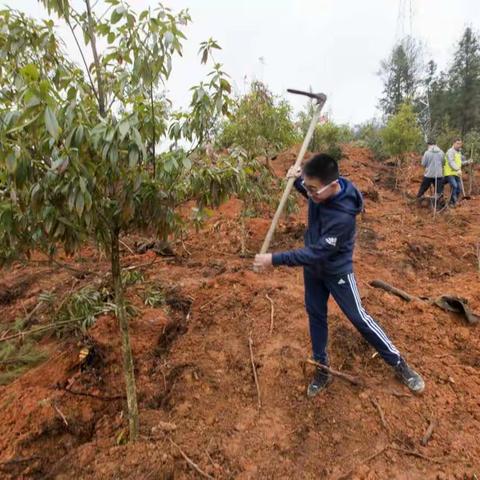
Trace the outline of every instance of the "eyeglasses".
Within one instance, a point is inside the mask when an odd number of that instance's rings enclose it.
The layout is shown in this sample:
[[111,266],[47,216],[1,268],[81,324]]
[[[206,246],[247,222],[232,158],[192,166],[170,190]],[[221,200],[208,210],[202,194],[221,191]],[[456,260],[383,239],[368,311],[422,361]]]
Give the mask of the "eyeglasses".
[[337,179],[331,182],[325,186],[317,190],[316,190],[310,186],[306,185],[304,180],[301,180],[301,185],[306,191],[309,196],[315,195],[319,195],[325,191],[333,185],[337,183]]

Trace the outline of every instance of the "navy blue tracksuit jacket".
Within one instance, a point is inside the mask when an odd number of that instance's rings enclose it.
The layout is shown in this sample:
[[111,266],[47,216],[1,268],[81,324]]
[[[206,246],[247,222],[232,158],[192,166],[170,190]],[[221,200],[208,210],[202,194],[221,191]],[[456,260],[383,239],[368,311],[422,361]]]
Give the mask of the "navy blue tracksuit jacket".
[[327,346],[328,338],[327,307],[328,298],[331,294],[346,316],[363,336],[379,353],[386,362],[394,367],[399,361],[401,355],[378,324],[363,308],[353,272],[353,254],[356,232],[356,216],[363,210],[363,200],[361,194],[353,184],[340,176],[339,183],[340,191],[333,197],[322,203],[313,202],[301,184],[301,178],[297,179],[294,185],[301,194],[308,199],[308,227],[304,235],[305,247],[296,250],[274,253],[272,259],[273,265],[304,266],[305,294],[305,305],[308,314],[314,359],[324,364],[328,364]]

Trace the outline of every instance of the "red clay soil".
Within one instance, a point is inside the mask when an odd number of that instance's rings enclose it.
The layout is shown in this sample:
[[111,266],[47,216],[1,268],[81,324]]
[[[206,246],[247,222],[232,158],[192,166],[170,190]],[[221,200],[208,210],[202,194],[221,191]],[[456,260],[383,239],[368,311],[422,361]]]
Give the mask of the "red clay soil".
[[[304,392],[312,370],[302,365],[310,353],[301,270],[284,268],[258,275],[251,270],[252,258],[240,258],[239,201],[231,201],[218,210],[203,230],[175,246],[177,257],[155,259],[153,252],[136,256],[124,250],[124,265],[143,265],[144,282],[129,287],[128,296],[139,312],[131,322],[141,420],[141,437],[137,444],[126,444],[127,430],[119,334],[114,317],[101,316],[87,334],[97,353],[93,366],[81,370],[78,362],[79,340],[43,340],[50,359],[0,390],[0,479],[191,479],[203,477],[185,459],[184,454],[206,474],[215,479],[422,479],[476,479],[480,477],[480,327],[467,324],[459,314],[447,313],[425,301],[408,302],[368,285],[374,279],[381,279],[416,296],[434,298],[448,292],[466,298],[473,311],[480,312],[479,264],[480,220],[480,197],[464,200],[456,210],[445,211],[434,220],[429,209],[420,208],[409,200],[419,186],[422,171],[413,165],[406,170],[411,183],[401,182],[401,190],[392,191],[393,169],[374,161],[367,150],[346,146],[347,159],[341,161],[341,169],[365,194],[366,210],[359,220],[356,270],[364,305],[385,329],[405,356],[426,378],[425,394],[416,397],[394,379],[392,372],[344,318],[335,304],[331,303],[329,351],[333,368],[361,377],[366,385],[358,388],[337,378],[324,393],[309,401]],[[67,271],[38,263],[3,272],[0,288],[3,322],[12,322],[34,306],[39,292],[55,288],[61,293],[92,281],[92,276],[77,281]],[[299,213],[281,221],[272,249],[285,249],[301,245],[306,209],[301,198]],[[267,216],[247,221],[247,245],[251,254],[258,251],[271,219]],[[82,251],[83,263],[69,261],[78,268],[105,272],[109,265],[92,250]],[[147,284],[165,290],[166,304],[160,308],[146,308],[142,297]],[[294,149],[277,157],[271,165],[281,175],[294,161]],[[249,335],[253,341],[253,351],[261,393],[260,409],[251,365]],[[420,443],[431,421],[436,423],[426,447]],[[272,331],[269,295],[275,305]],[[124,240],[132,247],[133,237]]]

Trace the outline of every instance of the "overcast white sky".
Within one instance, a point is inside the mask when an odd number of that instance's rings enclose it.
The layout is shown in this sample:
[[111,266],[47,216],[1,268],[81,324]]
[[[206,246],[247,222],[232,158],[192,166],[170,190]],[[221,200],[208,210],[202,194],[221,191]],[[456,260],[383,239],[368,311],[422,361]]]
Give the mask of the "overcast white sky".
[[[380,61],[388,55],[395,41],[404,33],[411,33],[427,46],[427,60],[433,57],[442,69],[446,66],[465,27],[470,25],[478,32],[480,28],[480,0],[166,0],[162,3],[175,11],[185,8],[190,10],[193,22],[188,26],[184,58],[174,65],[174,75],[169,85],[170,96],[178,106],[185,106],[189,97],[188,88],[205,76],[206,70],[199,63],[197,55],[199,42],[210,37],[217,39],[223,49],[217,56],[217,60],[224,64],[224,70],[230,74],[237,91],[243,92],[252,78],[264,81],[275,94],[286,95],[285,88],[311,89],[326,93],[328,98],[326,107],[336,121],[355,124],[377,115],[376,106],[383,87],[377,73]],[[37,0],[3,0],[3,4],[26,12],[34,17],[45,17],[45,12]],[[80,59],[67,30],[61,29],[62,34],[73,58]],[[130,4],[139,10],[159,3],[153,0],[130,0]],[[304,101],[296,98],[291,101],[298,110]],[[404,12],[405,20],[399,22],[399,10]]]

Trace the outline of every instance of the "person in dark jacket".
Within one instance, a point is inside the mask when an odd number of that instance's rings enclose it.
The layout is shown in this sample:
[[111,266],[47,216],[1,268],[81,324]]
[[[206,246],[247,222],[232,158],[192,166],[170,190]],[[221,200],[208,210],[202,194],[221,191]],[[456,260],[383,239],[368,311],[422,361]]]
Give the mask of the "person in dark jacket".
[[[314,360],[328,367],[327,342],[328,338],[327,305],[328,299],[331,294],[343,312],[361,334],[377,351],[386,363],[393,367],[398,377],[415,393],[421,393],[424,389],[424,382],[421,376],[410,367],[379,325],[363,308],[353,269],[353,254],[356,231],[356,217],[363,209],[363,200],[361,194],[351,182],[339,176],[338,163],[327,154],[318,154],[305,164],[302,177],[302,169],[291,168],[287,176],[297,178],[294,184],[296,188],[308,201],[308,227],[305,233],[305,247],[283,252],[256,255],[253,268],[258,271],[274,266],[302,266],[304,270],[305,304],[309,319],[310,333]],[[316,395],[330,383],[331,376],[318,367],[307,389],[307,394],[310,398]]]

